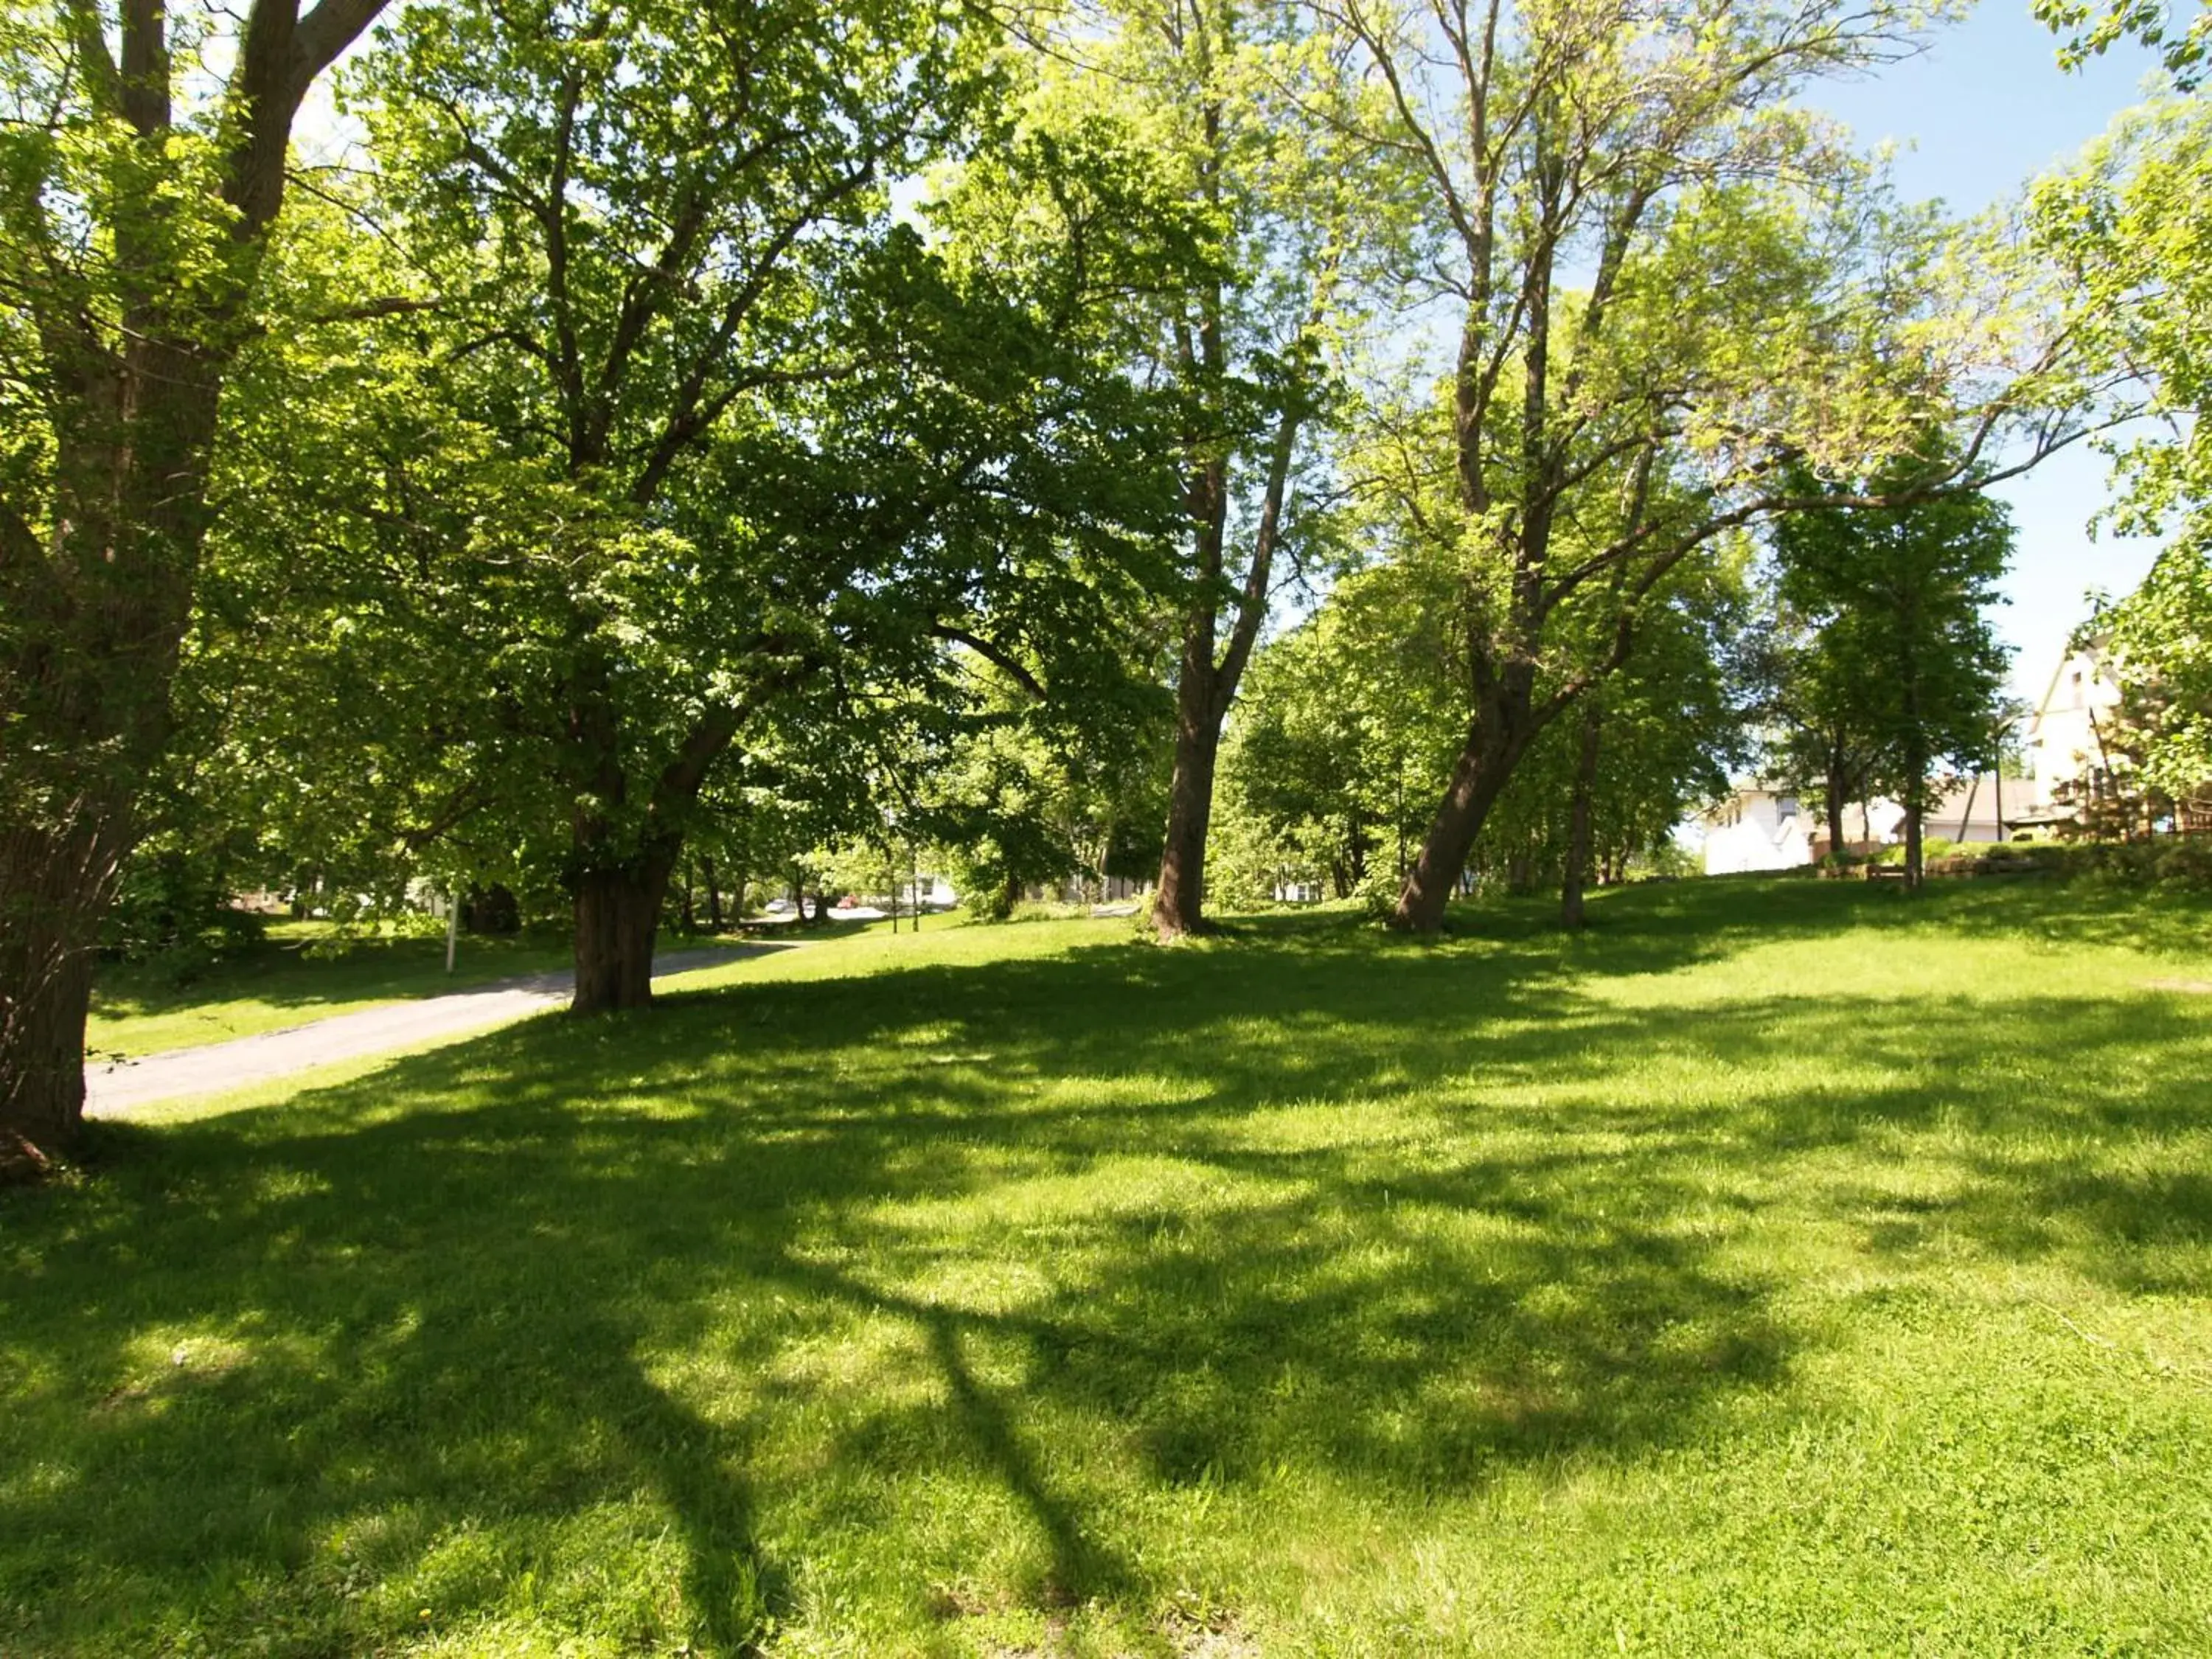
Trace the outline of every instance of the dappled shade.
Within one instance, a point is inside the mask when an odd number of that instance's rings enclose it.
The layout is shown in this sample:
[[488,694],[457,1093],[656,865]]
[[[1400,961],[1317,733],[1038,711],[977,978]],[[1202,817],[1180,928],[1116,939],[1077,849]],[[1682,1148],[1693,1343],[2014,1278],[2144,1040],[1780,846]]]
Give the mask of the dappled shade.
[[0,1644],[12,1652],[352,1651],[443,1640],[485,1652],[865,1649],[868,1651],[1309,1651],[1592,1650],[1621,1633],[1657,1650],[1898,1649],[1933,1627],[1948,1650],[2081,1650],[2118,1631],[2175,1651],[2212,1638],[2188,1576],[2209,1517],[2203,1362],[2212,1168],[2200,1087],[2212,1049],[2205,1000],[2141,988],[2160,967],[2102,940],[2201,939],[2202,905],[2112,906],[2069,889],[1957,890],[1912,907],[1886,889],[1714,882],[1607,896],[1579,940],[1505,908],[1439,946],[1388,941],[1340,915],[1249,923],[1207,945],[1163,952],[1102,925],[852,940],[746,967],[643,1019],[536,1022],[272,1108],[99,1129],[95,1179],[9,1200],[0,1217]]

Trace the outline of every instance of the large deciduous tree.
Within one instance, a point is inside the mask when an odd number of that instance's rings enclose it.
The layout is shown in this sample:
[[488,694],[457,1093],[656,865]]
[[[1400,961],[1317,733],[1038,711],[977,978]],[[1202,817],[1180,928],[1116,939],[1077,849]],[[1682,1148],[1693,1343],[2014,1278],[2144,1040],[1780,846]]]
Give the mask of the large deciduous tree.
[[258,266],[284,201],[290,132],[308,90],[378,13],[384,0],[252,0],[242,16],[217,7],[176,14],[157,0],[58,0],[52,6],[12,9],[0,27],[0,1139],[47,1150],[67,1147],[82,1117],[83,1040],[94,942],[119,861],[133,842],[136,793],[170,738],[169,688],[210,520],[205,490],[228,373],[254,328]]
[[366,212],[379,236],[356,256],[395,261],[437,306],[365,325],[360,353],[267,367],[301,392],[270,403],[347,411],[335,427],[298,419],[259,433],[269,464],[240,490],[269,504],[240,527],[240,552],[291,593],[307,647],[265,659],[267,748],[301,783],[295,831],[558,872],[573,902],[579,1012],[642,1005],[665,888],[718,766],[750,746],[801,762],[846,735],[845,781],[863,772],[885,708],[926,698],[970,651],[1070,691],[1097,662],[1109,608],[1158,539],[1121,510],[1160,495],[1142,415],[1152,404],[1096,346],[1100,286],[1127,282],[1099,165],[994,133],[1017,188],[900,206],[893,188],[962,155],[1000,88],[983,38],[932,3],[682,6],[635,0],[616,7],[415,10],[357,89],[381,173]]
[[[446,390],[454,415],[479,431],[504,480],[503,522],[478,535],[477,578],[512,571],[513,625],[538,646],[514,726],[528,737],[568,830],[563,874],[574,900],[577,1010],[587,1012],[645,1004],[659,905],[693,805],[711,769],[767,697],[812,673],[821,646],[812,605],[826,585],[798,569],[800,604],[784,611],[744,551],[763,534],[738,468],[768,475],[790,463],[790,410],[804,404],[816,424],[839,420],[831,388],[868,374],[859,334],[907,273],[884,229],[885,190],[944,152],[963,128],[980,87],[965,36],[931,6],[896,1],[834,11],[805,0],[697,7],[626,0],[622,4],[419,7],[363,84],[392,234],[448,303]],[[875,524],[789,525],[820,540],[815,571],[828,576],[869,556],[851,544],[924,514],[933,480],[906,478],[909,499],[878,503]],[[787,504],[790,517],[836,511],[816,498]]]
[[[1680,560],[1717,537],[1790,507],[1785,467],[1808,454],[1826,471],[1850,471],[1902,447],[1919,423],[1958,416],[1972,456],[2063,349],[1956,259],[1933,216],[1895,208],[1835,132],[1790,102],[1808,77],[1860,70],[1911,48],[1921,13],[1893,4],[1650,4],[1647,0],[1434,1],[1325,0],[1324,9],[1362,48],[1396,116],[1388,137],[1420,159],[1444,250],[1431,292],[1459,321],[1437,420],[1404,414],[1396,489],[1407,518],[1460,572],[1455,623],[1466,637],[1472,708],[1453,774],[1395,911],[1401,927],[1434,930],[1493,806],[1535,738],[1632,650],[1639,613]],[[1612,647],[1562,672],[1557,642],[1596,590],[1613,608]]]

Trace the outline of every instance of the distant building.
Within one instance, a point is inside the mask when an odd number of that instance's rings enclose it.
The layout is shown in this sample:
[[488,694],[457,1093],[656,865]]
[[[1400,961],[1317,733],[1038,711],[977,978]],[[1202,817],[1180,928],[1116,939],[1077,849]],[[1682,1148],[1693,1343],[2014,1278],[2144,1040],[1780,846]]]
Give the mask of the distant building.
[[1993,772],[1952,781],[1929,808],[1923,822],[1923,835],[1957,842],[1996,842],[2011,839],[2015,827],[2033,809],[2034,785],[2027,778],[2005,778]]
[[1728,874],[1796,868],[1813,863],[1814,824],[1798,796],[1754,784],[1738,787],[1729,798],[1705,815],[1704,864],[1707,874]]
[[[1830,854],[1823,802],[1817,795],[1803,797],[1757,784],[1745,784],[1705,816],[1704,867],[1709,875],[1796,868],[1816,863]],[[2015,808],[2027,809],[2030,790],[2025,781],[1984,775],[1945,783],[1923,818],[1923,836],[1951,841],[1994,842],[2008,837]],[[1893,799],[1877,799],[1846,804],[1843,815],[1846,853],[1863,855],[1902,840],[1905,809]],[[2000,798],[2005,817],[2000,823]]]
[[2117,665],[2108,656],[2103,641],[2096,639],[2069,650],[2056,669],[2028,724],[2026,742],[2033,781],[2033,796],[2011,822],[2032,825],[2047,825],[2077,819],[2084,805],[2115,794],[2118,783],[2106,749],[2106,733],[2116,721],[2123,696]]

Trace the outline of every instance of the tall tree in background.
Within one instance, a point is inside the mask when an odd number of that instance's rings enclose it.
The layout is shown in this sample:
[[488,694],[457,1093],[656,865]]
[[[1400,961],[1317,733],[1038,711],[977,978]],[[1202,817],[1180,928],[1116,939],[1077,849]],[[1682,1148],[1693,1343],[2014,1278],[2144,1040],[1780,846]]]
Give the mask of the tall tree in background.
[[[1923,830],[1937,766],[1948,763],[1978,769],[1991,763],[2008,659],[1987,617],[2012,551],[2014,532],[2007,508],[1985,495],[1972,493],[1899,506],[1800,512],[1779,522],[1774,535],[1782,594],[1813,626],[1811,672],[1836,690],[1832,716],[1856,732],[1873,760],[1869,783],[1893,794],[1905,807],[1906,884],[1922,884]],[[1859,497],[1896,494],[1901,481],[1923,477],[1942,458],[1923,452],[1860,481],[1827,487],[1832,493]],[[1808,476],[1802,482],[1808,495],[1821,487]]]
[[94,942],[119,861],[133,842],[136,792],[169,740],[169,690],[210,520],[204,492],[227,373],[253,328],[258,266],[283,203],[291,129],[311,86],[375,17],[384,0],[254,0],[241,20],[217,7],[176,18],[157,0],[64,0],[49,9],[11,9],[0,30],[0,1139],[53,1150],[68,1146],[82,1118],[83,1042]]
[[1778,592],[1774,597],[1777,612],[1763,638],[1759,664],[1762,721],[1771,737],[1770,768],[1788,787],[1820,793],[1830,857],[1841,859],[1846,848],[1844,808],[1853,801],[1865,802],[1875,792],[1882,759],[1875,736],[1881,724],[1872,710],[1877,684],[1874,665],[1853,659],[1851,638],[1824,638],[1820,624],[1785,602]]
[[[1630,860],[1656,855],[1693,807],[1725,789],[1729,767],[1742,756],[1753,696],[1742,666],[1750,599],[1746,548],[1725,542],[1709,546],[1674,569],[1639,611],[1635,651],[1585,696],[1575,719],[1555,723],[1539,741],[1501,807],[1510,814],[1518,799],[1551,806],[1551,843],[1558,848],[1562,927],[1583,927],[1587,887],[1620,879]],[[1571,782],[1561,792],[1555,781],[1571,747]],[[1543,750],[1548,744],[1557,756],[1547,769]]]
[[1214,0],[1127,0],[1072,14],[1048,59],[1081,66],[1058,76],[1046,118],[1082,127],[1115,126],[1143,154],[1164,209],[1184,216],[1193,229],[1189,261],[1154,295],[1136,298],[1137,352],[1181,408],[1176,452],[1187,586],[1176,671],[1175,757],[1152,922],[1170,939],[1204,925],[1206,846],[1224,724],[1287,562],[1312,557],[1328,494],[1326,431],[1348,337],[1382,286],[1371,267],[1392,214],[1383,168],[1390,155],[1333,116],[1344,94],[1340,66],[1297,7]]
[[[1461,569],[1455,621],[1466,635],[1472,709],[1452,775],[1395,913],[1401,927],[1434,930],[1491,811],[1536,735],[1627,657],[1643,607],[1676,564],[1701,544],[1792,506],[1782,474],[1790,456],[1809,453],[1832,472],[1895,451],[1935,412],[1960,419],[1970,453],[2058,361],[2063,345],[1951,258],[1952,241],[1930,214],[1896,210],[1832,131],[1789,101],[1809,78],[1857,71],[1912,49],[1922,12],[1892,3],[1750,7],[1719,0],[1677,8],[1629,0],[1558,0],[1540,5],[1328,0],[1322,9],[1361,48],[1395,112],[1389,137],[1418,157],[1447,255],[1431,291],[1461,322],[1439,411],[1401,413],[1397,496],[1420,534]],[[1571,665],[1557,647],[1561,618],[1595,588],[1612,594],[1615,612],[1608,650]],[[2035,453],[2069,435],[2045,425]]]
[[1416,846],[1426,805],[1449,767],[1449,735],[1461,708],[1455,637],[1441,622],[1449,598],[1423,565],[1392,561],[1346,574],[1313,615],[1259,651],[1223,750],[1224,842],[1239,864],[1246,898],[1265,898],[1283,881],[1319,877],[1340,898],[1395,887],[1403,878],[1410,847]]

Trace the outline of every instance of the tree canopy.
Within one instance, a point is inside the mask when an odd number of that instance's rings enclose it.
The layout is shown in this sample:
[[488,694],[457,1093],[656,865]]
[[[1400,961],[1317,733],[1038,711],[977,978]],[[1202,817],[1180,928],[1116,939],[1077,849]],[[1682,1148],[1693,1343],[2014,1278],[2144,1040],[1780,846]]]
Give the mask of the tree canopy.
[[2114,445],[2122,490],[2110,520],[2123,532],[2170,538],[2144,583],[2099,621],[2139,699],[2154,696],[2161,716],[2146,737],[2146,772],[2155,787],[2185,799],[2212,782],[2212,432],[2203,417],[2212,404],[2212,103],[2203,98],[2159,100],[2122,117],[2075,167],[2042,183],[2033,197],[2033,223],[2042,246],[2081,293],[2081,325],[2090,348],[2110,369],[2139,376],[2152,390],[2148,422]]
[[[2002,538],[1973,495],[2148,398],[2172,429],[2123,445],[2125,526],[2179,526],[2174,547],[2110,625],[2170,709],[2160,776],[2205,769],[2207,162],[2202,100],[2155,102],[2013,216],[1967,223],[1909,201],[1803,94],[1917,49],[1941,19],[1920,5],[1604,0],[1105,3],[1004,11],[921,0],[383,3],[256,0],[243,15],[66,0],[0,20],[0,1133],[62,1146],[78,1121],[84,1016],[99,943],[179,939],[248,881],[373,910],[475,890],[572,927],[581,1012],[642,1005],[661,918],[756,880],[814,886],[924,848],[994,898],[1157,861],[1156,932],[1170,939],[1204,924],[1209,845],[1248,892],[1301,870],[1426,931],[1468,883],[1559,881],[1571,923],[1583,885],[1651,856],[1741,744],[1751,543],[1772,533],[1831,778],[1883,776],[1914,800],[1989,690],[1986,601]],[[2132,32],[2195,74],[2203,31],[2152,9],[2051,7],[2081,51]],[[339,58],[333,143],[294,147],[293,125]]]

